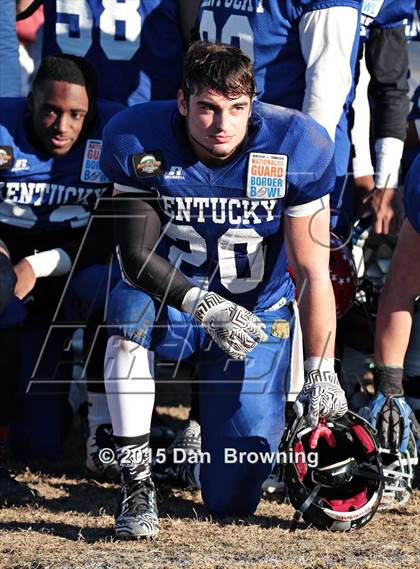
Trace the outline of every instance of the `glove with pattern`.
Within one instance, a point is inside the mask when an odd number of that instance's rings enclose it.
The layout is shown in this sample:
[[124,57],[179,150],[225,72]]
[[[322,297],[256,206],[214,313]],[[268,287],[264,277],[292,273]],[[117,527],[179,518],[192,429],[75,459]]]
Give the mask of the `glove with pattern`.
[[348,408],[345,394],[339,383],[336,373],[333,371],[314,369],[305,374],[305,378],[303,387],[296,400],[294,407],[296,414],[300,417],[306,412],[306,419],[309,426],[315,427],[321,418],[325,417],[334,418],[340,417],[347,412]]
[[220,348],[228,354],[232,358],[241,360],[245,359],[247,353],[251,351],[260,341],[267,341],[267,336],[263,330],[265,325],[259,318],[245,308],[230,301],[213,292],[209,292],[202,298],[196,306],[193,314],[206,331],[214,340]]

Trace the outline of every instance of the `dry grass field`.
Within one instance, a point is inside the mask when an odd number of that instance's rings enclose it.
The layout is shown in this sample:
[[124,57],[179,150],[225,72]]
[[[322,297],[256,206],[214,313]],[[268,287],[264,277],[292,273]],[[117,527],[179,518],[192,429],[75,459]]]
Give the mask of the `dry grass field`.
[[[54,463],[31,464],[30,469],[22,469],[18,478],[27,482],[38,491],[41,497],[35,506],[0,509],[0,569],[97,569],[206,568],[221,569],[233,567],[337,569],[341,568],[362,569],[405,567],[412,569],[420,568],[420,491],[416,492],[408,505],[398,511],[377,514],[371,523],[357,533],[340,534],[300,528],[292,535],[288,530],[292,513],[291,506],[262,501],[255,516],[242,519],[211,520],[203,505],[199,493],[164,488],[160,489],[161,532],[157,540],[136,542],[115,541],[112,534],[113,514],[118,493],[116,484],[98,483],[83,476],[83,442],[79,426],[76,424],[62,460]],[[178,419],[184,418],[184,408],[160,409]]]

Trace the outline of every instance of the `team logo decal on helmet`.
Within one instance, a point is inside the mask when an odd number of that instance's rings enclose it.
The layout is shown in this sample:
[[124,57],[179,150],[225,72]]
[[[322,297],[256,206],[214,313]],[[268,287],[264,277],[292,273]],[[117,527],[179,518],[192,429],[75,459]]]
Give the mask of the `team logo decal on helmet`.
[[[342,418],[331,420],[323,420],[314,428],[308,427],[304,417],[296,419],[287,437],[286,446],[295,459],[285,465],[285,481],[290,501],[296,509],[291,530],[296,529],[297,523],[301,517],[309,524],[321,529],[344,531],[360,528],[372,518],[380,503],[384,486],[384,477],[377,443],[374,432],[369,423],[357,415],[349,411]],[[307,454],[317,452],[317,462],[306,460]]]

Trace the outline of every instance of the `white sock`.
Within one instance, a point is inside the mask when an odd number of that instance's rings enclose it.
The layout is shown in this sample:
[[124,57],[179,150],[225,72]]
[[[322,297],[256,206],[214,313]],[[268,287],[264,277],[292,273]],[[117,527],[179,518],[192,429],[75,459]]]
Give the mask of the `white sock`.
[[111,423],[111,419],[108,407],[106,393],[87,392],[88,406],[88,419],[90,427],[94,426],[98,426],[103,424],[107,424]]
[[141,346],[120,336],[113,336],[109,338],[105,355],[104,371],[105,385],[109,410],[111,416],[114,435],[120,437],[136,437],[149,433],[154,402],[155,386],[152,374],[154,353]]

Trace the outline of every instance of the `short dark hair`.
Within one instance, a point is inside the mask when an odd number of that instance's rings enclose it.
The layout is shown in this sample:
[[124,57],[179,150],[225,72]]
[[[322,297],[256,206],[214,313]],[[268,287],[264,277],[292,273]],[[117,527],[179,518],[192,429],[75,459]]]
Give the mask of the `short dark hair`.
[[32,82],[32,91],[36,91],[45,81],[62,81],[79,85],[84,86],[87,92],[89,101],[89,110],[93,111],[96,105],[98,94],[98,84],[96,72],[91,63],[82,57],[66,54],[60,54],[46,57],[42,60],[38,70]]
[[184,62],[182,90],[187,101],[191,94],[198,94],[206,90],[210,90],[220,93],[231,100],[243,95],[247,95],[252,99],[256,94],[256,85],[253,65],[249,57],[240,49],[227,44],[198,41],[192,44],[188,51]]

